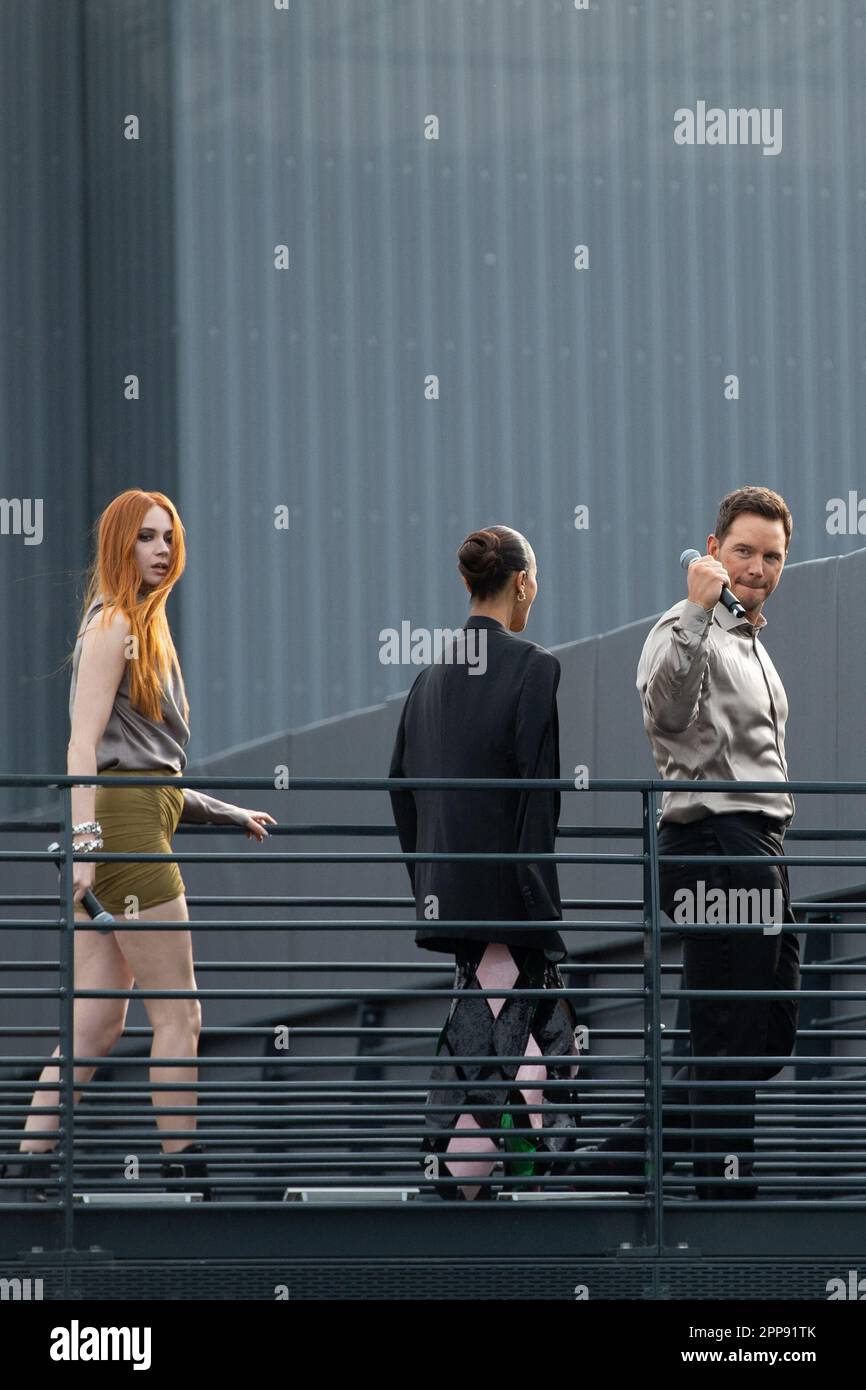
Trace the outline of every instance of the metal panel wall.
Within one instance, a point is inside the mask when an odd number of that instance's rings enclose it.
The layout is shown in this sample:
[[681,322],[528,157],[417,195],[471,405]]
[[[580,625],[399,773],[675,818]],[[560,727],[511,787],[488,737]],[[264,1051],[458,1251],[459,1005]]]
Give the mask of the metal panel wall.
[[[68,672],[49,679],[74,628],[73,573],[85,566],[89,525],[111,494],[138,482],[175,494],[189,532],[190,567],[171,603],[192,703],[194,758],[382,700],[407,685],[407,670],[379,662],[381,629],[459,624],[466,606],[453,552],[471,526],[496,518],[523,528],[538,550],[541,588],[533,626],[546,646],[611,629],[667,604],[680,590],[675,555],[711,530],[719,495],[742,481],[764,481],[787,494],[797,522],[791,560],[841,554],[860,544],[860,534],[828,535],[826,501],[858,487],[864,416],[864,155],[853,134],[864,127],[865,0],[767,0],[758,7],[729,0],[595,0],[585,12],[562,0],[7,0],[0,13],[5,70],[3,371],[0,388],[3,496],[45,496],[46,542],[26,553],[18,537],[1,537],[3,622],[25,649],[2,678],[7,768],[62,765]],[[767,158],[757,146],[676,145],[674,110],[700,103],[783,110],[783,150]],[[141,375],[141,400],[123,400],[126,371]],[[122,119],[140,116],[140,141],[123,140]],[[739,400],[723,398],[726,373],[739,375]],[[574,508],[589,506],[589,529],[574,529]],[[589,247],[589,268],[574,269],[576,245]],[[278,506],[290,508],[289,530],[273,527]],[[424,397],[429,375],[439,378],[439,399]],[[275,246],[286,246],[288,269],[275,268]]]
[[[857,487],[864,413],[863,151],[850,135],[864,126],[865,5],[846,1],[767,0],[759,6],[596,0],[586,13],[561,0],[294,0],[283,10],[261,0],[178,0],[172,7],[176,67],[181,498],[194,546],[180,599],[199,753],[374,702],[406,685],[406,671],[380,665],[378,632],[384,627],[454,625],[466,611],[453,553],[469,528],[495,518],[523,528],[537,548],[542,584],[535,626],[547,646],[612,628],[668,603],[679,591],[676,557],[684,544],[703,544],[722,493],[741,482],[766,482],[787,494],[797,522],[791,559],[843,553],[860,537],[827,535],[826,500]],[[782,151],[674,144],[674,110],[697,104],[783,109]],[[291,507],[290,531],[274,531],[273,508]],[[740,399],[724,399],[726,373],[739,375]],[[589,530],[574,529],[574,506],[589,505]],[[590,269],[574,269],[574,247],[588,245]],[[274,246],[288,246],[289,269],[274,269]],[[439,376],[440,399],[425,399],[425,377]],[[424,138],[430,115],[439,118],[438,139]]]
[[[5,508],[0,529],[0,731],[3,769],[18,773],[57,766],[68,735],[62,664],[67,629],[74,620],[69,602],[89,510],[86,480],[85,299],[81,273],[83,234],[81,196],[83,161],[80,96],[80,34],[76,7],[55,0],[42,6],[40,25],[24,5],[0,5],[0,462],[0,490]],[[29,806],[32,798],[0,791],[0,804],[9,813]]]
[[[5,659],[0,676],[3,769],[9,771],[65,770],[70,667],[63,663],[73,644],[95,517],[115,493],[135,484],[176,492],[174,229],[172,160],[173,116],[167,41],[167,0],[7,0],[0,8],[0,354],[0,493],[8,506],[0,526],[0,625]],[[11,526],[27,500],[41,504],[41,532],[33,545]],[[4,815],[33,808],[29,795],[0,792]],[[124,125],[130,115],[139,121],[139,139],[125,139]],[[125,378],[138,377],[139,399],[127,399]]]

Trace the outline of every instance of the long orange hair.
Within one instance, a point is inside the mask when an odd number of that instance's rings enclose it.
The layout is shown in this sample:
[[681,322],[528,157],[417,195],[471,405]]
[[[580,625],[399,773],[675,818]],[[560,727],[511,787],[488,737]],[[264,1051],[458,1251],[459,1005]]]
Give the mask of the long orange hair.
[[[156,722],[163,722],[162,694],[170,679],[172,669],[177,670],[181,685],[184,719],[188,720],[189,710],[178,657],[165,612],[167,597],[184,570],[186,561],[184,529],[177,510],[171,500],[163,493],[129,489],[113,499],[99,516],[94,529],[96,536],[95,558],[91,567],[79,625],[79,637],[84,627],[84,616],[99,594],[104,598],[99,620],[101,626],[106,626],[113,611],[120,610],[129,620],[138,658],[130,662],[129,701],[148,718]],[[153,505],[161,506],[170,515],[173,532],[168,569],[161,583],[141,595],[142,581],[135,557],[135,545],[144,517]]]

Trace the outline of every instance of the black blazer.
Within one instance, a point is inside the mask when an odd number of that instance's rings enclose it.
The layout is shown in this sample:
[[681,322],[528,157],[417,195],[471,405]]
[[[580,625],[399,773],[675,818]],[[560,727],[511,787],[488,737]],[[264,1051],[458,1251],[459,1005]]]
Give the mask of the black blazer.
[[[559,737],[556,695],[561,669],[556,656],[486,616],[471,616],[463,626],[486,628],[486,671],[473,674],[468,663],[437,662],[421,671],[407,696],[399,724],[389,772],[389,777],[559,777]],[[555,863],[504,864],[419,862],[407,864],[419,922],[416,943],[433,950],[454,951],[459,941],[471,939],[542,948],[556,961],[567,955],[557,930],[524,932],[477,928],[437,928],[436,921],[485,919],[555,921],[563,918]],[[463,852],[553,852],[560,809],[559,791],[422,790],[392,791],[390,795],[402,851]],[[428,898],[438,899],[438,913],[431,919]]]

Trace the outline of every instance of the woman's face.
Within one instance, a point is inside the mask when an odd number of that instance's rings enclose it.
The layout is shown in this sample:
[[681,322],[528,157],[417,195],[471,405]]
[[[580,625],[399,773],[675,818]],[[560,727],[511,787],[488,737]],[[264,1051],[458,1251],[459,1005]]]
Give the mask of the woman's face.
[[154,588],[164,581],[170,563],[174,536],[171,518],[164,508],[155,503],[145,515],[140,526],[135,547],[135,558],[143,584]]
[[525,598],[521,601],[518,597],[514,605],[512,619],[509,626],[511,631],[520,632],[525,628],[528,618],[530,609],[538,591],[536,557],[530,548],[530,569],[515,576],[515,594],[525,593]]

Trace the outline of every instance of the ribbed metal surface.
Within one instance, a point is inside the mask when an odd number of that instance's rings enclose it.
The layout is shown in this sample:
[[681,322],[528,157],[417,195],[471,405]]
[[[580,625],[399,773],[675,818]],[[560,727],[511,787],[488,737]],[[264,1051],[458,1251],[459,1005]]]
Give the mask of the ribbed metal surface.
[[[70,669],[63,664],[74,640],[93,521],[113,495],[132,484],[176,492],[174,228],[172,146],[174,137],[166,0],[9,0],[0,7],[0,180],[5,193],[0,203],[0,457],[0,491],[4,499],[40,499],[42,510],[41,543],[27,545],[22,534],[0,534],[0,627],[3,637],[0,713],[4,770],[28,771],[40,767],[65,767]],[[3,792],[2,809],[11,814],[32,806],[32,799]],[[124,379],[133,373],[140,381],[140,400],[125,399]],[[141,122],[138,141],[123,138],[128,115]]]
[[291,1300],[405,1300],[482,1299],[574,1301],[581,1285],[592,1302],[611,1300],[826,1300],[828,1280],[840,1278],[840,1262],[722,1262],[639,1258],[598,1262],[545,1260],[356,1260],[145,1261],[4,1267],[4,1278],[32,1281],[41,1277],[43,1300],[207,1300],[274,1301],[277,1288],[287,1289]]
[[[781,487],[795,511],[794,559],[844,553],[862,538],[827,535],[826,500],[858,486],[866,364],[861,256],[866,177],[852,134],[864,125],[864,0],[697,5],[650,0],[577,10],[565,0],[293,0],[285,11],[257,0],[8,0],[0,15],[3,121],[2,439],[4,496],[43,496],[46,510],[43,546],[1,537],[3,628],[19,642],[1,691],[7,767],[58,766],[64,752],[66,672],[54,676],[74,627],[74,573],[85,564],[89,523],[112,494],[135,482],[175,494],[189,532],[190,564],[172,607],[193,706],[193,757],[374,702],[407,687],[411,672],[379,663],[379,632],[385,627],[455,625],[466,611],[453,552],[470,527],[494,518],[518,524],[536,545],[542,582],[530,634],[550,647],[662,609],[681,592],[676,553],[708,534],[720,493],[747,480]],[[674,109],[698,103],[783,108],[783,152],[767,158],[755,147],[677,147]],[[740,375],[740,401],[723,400],[724,373]],[[123,400],[126,373],[140,375],[141,400]],[[138,114],[142,138],[125,141],[122,121]],[[590,506],[589,531],[574,530],[574,506]],[[274,529],[274,507],[290,507],[290,531]],[[577,244],[589,246],[590,269],[572,268]],[[439,376],[440,400],[424,399],[425,377]],[[274,269],[275,246],[289,247],[289,269]],[[439,117],[439,140],[423,138],[427,117]]]
[[[68,734],[63,694],[69,679],[52,673],[62,664],[66,634],[72,620],[72,570],[82,562],[81,537],[88,524],[86,445],[85,296],[81,273],[84,235],[80,189],[84,159],[81,138],[80,79],[80,34],[76,6],[59,1],[37,7],[20,4],[0,5],[0,293],[0,492],[5,500],[29,503],[31,523],[42,509],[41,543],[35,543],[40,532],[0,534],[0,624],[3,658],[0,668],[0,732],[3,768],[22,771],[59,762]],[[2,806],[13,812],[31,806],[34,798],[2,792]]]
[[[410,684],[408,672],[378,663],[382,627],[454,625],[466,610],[453,552],[471,526],[496,518],[521,526],[536,545],[542,581],[531,634],[547,646],[613,627],[665,606],[682,591],[675,558],[684,544],[704,542],[721,493],[742,482],[763,481],[788,495],[797,527],[792,558],[837,554],[863,542],[825,532],[825,500],[858,485],[857,439],[863,435],[862,167],[849,139],[863,119],[863,4],[790,4],[596,4],[585,14],[562,2],[506,0],[295,0],[285,13],[257,3],[183,0],[172,8],[178,115],[177,168],[181,502],[191,533],[191,565],[179,598],[197,744],[201,753],[376,701]],[[701,99],[724,106],[783,106],[783,153],[768,158],[757,148],[676,147],[672,112]],[[291,506],[291,531],[274,531],[271,513],[280,502]],[[741,400],[723,400],[722,377],[739,373]],[[590,270],[573,270],[573,247],[590,246]],[[426,374],[440,376],[441,400],[424,400]],[[590,530],[573,528],[578,503],[590,505]],[[273,269],[275,245],[289,246],[290,269]],[[429,114],[440,119],[439,141],[422,138]]]

